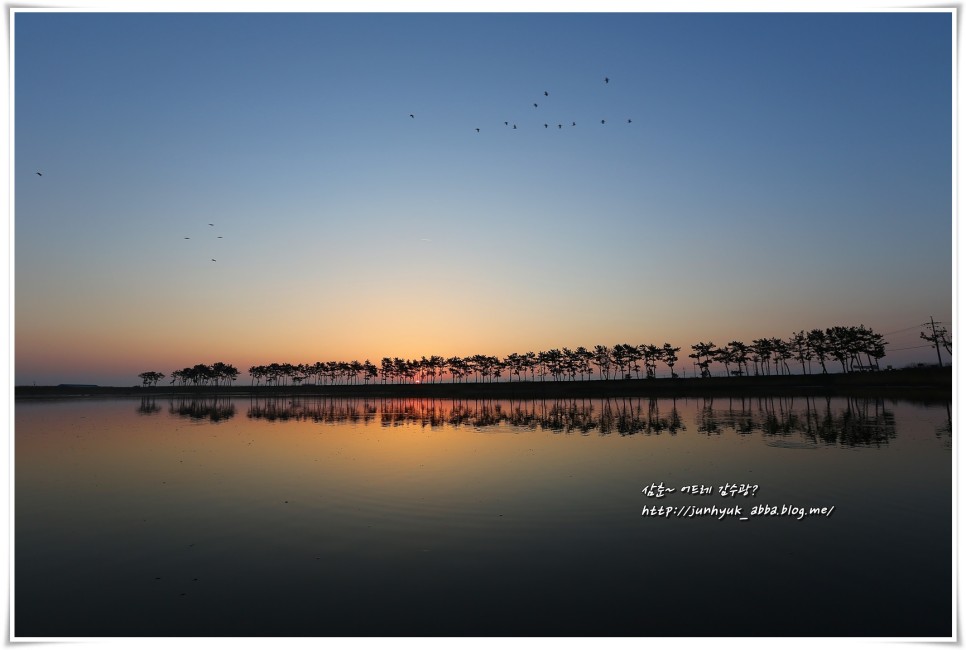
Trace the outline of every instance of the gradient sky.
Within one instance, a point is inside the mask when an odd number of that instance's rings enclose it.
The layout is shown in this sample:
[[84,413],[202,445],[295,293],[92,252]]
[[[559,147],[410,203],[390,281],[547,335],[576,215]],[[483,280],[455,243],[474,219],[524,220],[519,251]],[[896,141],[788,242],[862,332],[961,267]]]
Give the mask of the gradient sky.
[[14,187],[15,384],[136,384],[138,372],[225,361],[245,371],[252,364],[508,353],[616,343],[673,343],[685,359],[692,343],[789,336],[800,329],[862,324],[889,335],[886,364],[936,360],[916,327],[932,316],[950,327],[952,314],[952,18],[949,12],[743,14],[520,14],[261,14],[15,12]]

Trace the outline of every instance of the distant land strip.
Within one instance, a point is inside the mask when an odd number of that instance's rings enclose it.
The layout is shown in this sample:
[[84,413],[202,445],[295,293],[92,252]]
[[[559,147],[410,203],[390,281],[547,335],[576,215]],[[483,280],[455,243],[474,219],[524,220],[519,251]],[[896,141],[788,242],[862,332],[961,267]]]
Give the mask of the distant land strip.
[[313,395],[337,397],[372,398],[401,397],[453,399],[520,399],[575,398],[720,396],[816,395],[867,396],[945,400],[952,399],[952,370],[949,366],[889,370],[876,372],[691,378],[656,378],[567,381],[524,381],[480,383],[460,383],[313,385],[253,386],[247,385],[225,386],[138,386],[122,387],[79,385],[39,386],[15,386],[15,398],[126,396],[224,395],[229,396]]

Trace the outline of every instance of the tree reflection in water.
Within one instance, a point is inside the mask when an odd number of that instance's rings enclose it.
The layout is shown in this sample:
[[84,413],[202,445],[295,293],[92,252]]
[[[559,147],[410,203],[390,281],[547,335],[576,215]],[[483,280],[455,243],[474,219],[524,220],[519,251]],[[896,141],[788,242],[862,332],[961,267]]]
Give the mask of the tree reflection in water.
[[[584,435],[645,435],[676,434],[687,429],[678,407],[694,410],[696,432],[711,436],[731,432],[746,435],[756,432],[779,439],[796,434],[813,444],[853,446],[879,446],[896,437],[895,416],[882,398],[840,397],[660,398],[572,399],[548,400],[453,400],[414,398],[370,399],[287,396],[250,399],[246,417],[257,420],[311,422],[322,424],[378,424],[383,427],[414,425],[434,427],[471,427],[484,433],[503,425],[520,429]],[[235,402],[229,397],[171,399],[168,412],[182,417],[215,422],[235,417]],[[142,400],[137,413],[148,415],[161,412],[152,398]],[[938,428],[936,436],[951,438],[951,410],[948,426]]]
[[405,425],[468,427],[481,431],[501,425],[509,425],[517,428],[587,435],[595,431],[604,435],[616,432],[621,435],[673,433],[686,429],[672,399],[670,413],[662,415],[658,400],[637,398],[600,400],[443,400],[415,398],[371,400],[293,397],[252,400],[247,415],[255,419],[309,421],[327,423],[336,423],[377,420],[383,428]]
[[767,436],[781,437],[798,434],[813,443],[838,444],[845,446],[877,446],[885,444],[896,436],[895,417],[882,398],[825,396],[821,397],[786,397],[718,398],[719,407],[715,408],[715,398],[705,398],[699,410],[698,431],[711,435],[730,429],[743,435],[758,431]]
[[142,415],[151,415],[160,412],[161,408],[154,397],[141,397],[139,405],[137,409],[137,412]]
[[207,398],[182,398],[170,401],[168,410],[170,414],[195,420],[207,420],[213,422],[217,422],[230,419],[235,416],[235,406],[230,397],[209,397]]

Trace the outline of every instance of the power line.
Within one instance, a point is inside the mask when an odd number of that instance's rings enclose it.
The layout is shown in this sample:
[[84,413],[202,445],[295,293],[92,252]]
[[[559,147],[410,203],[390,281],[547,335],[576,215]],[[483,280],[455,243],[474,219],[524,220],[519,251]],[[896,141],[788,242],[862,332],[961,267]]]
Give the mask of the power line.
[[920,328],[926,325],[915,325],[913,326],[890,332],[884,333],[883,336],[887,336],[893,334],[907,331]]
[[917,349],[921,348],[934,347],[929,344],[924,344],[926,345],[921,345],[903,348],[897,348],[891,349],[888,351],[893,352],[906,350]]

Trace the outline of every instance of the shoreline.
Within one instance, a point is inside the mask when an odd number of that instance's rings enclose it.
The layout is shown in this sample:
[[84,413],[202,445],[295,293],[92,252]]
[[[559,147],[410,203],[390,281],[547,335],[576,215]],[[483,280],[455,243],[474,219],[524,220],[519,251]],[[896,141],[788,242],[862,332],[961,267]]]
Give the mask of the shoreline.
[[625,379],[569,381],[509,381],[482,383],[386,384],[275,386],[185,386],[129,387],[66,385],[54,386],[15,386],[14,395],[17,399],[61,398],[214,396],[251,397],[288,395],[332,397],[382,398],[389,397],[456,399],[516,399],[709,396],[838,395],[952,399],[952,368],[939,368],[920,368],[853,373],[694,378]]

